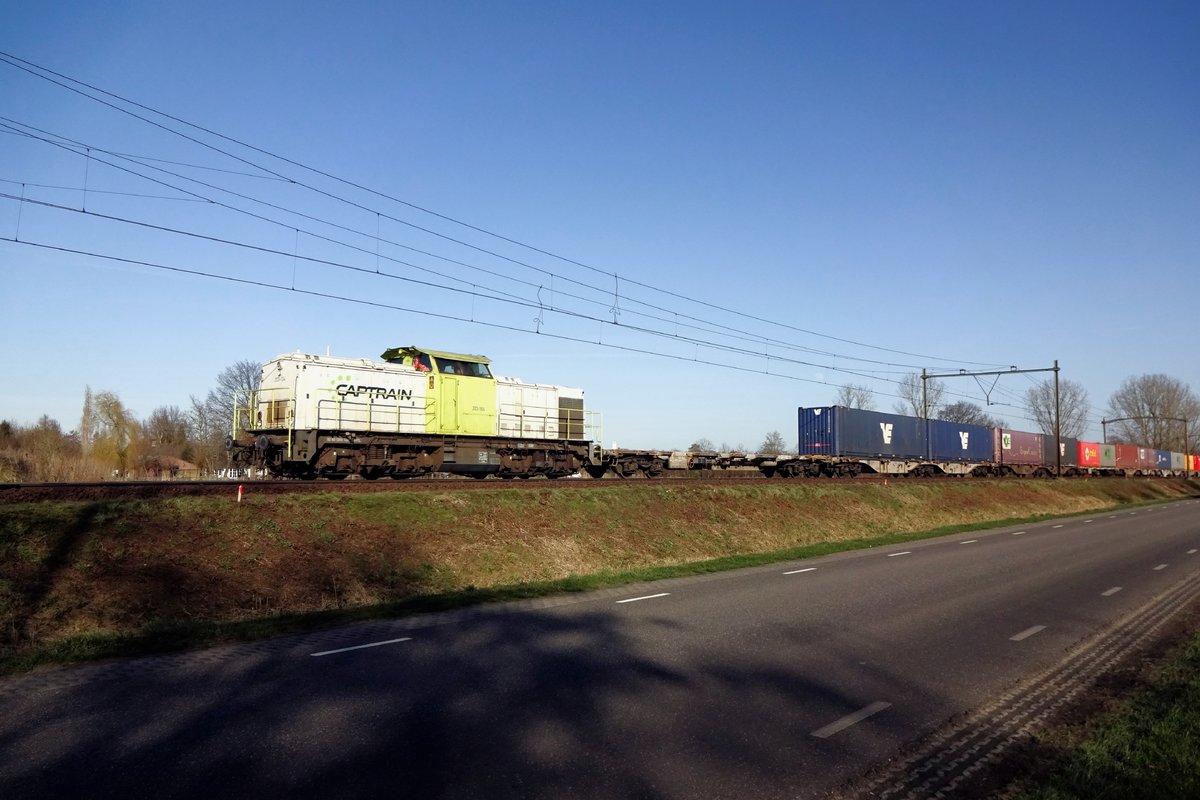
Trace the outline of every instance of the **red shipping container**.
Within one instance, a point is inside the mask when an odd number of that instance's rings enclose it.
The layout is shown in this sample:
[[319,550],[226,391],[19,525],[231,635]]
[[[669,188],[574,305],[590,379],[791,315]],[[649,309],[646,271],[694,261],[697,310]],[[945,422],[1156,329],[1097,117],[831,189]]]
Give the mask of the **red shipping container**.
[[1100,467],[1101,463],[1100,458],[1100,444],[1081,441],[1078,444],[1078,464],[1082,467]]
[[1043,435],[1032,433],[999,429],[993,429],[994,458],[998,463],[1033,465],[1041,465],[1043,461]]
[[1139,448],[1135,445],[1118,444],[1115,446],[1116,452],[1116,467],[1120,469],[1137,469],[1139,466],[1139,456],[1138,452]]

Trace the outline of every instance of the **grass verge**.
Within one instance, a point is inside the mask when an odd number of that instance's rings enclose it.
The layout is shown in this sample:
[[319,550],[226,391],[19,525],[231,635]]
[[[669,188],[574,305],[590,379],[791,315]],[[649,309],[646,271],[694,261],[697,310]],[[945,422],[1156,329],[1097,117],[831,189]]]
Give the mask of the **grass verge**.
[[1078,744],[1058,745],[1062,750],[1055,766],[1035,781],[1021,787],[1017,800],[1071,800],[1192,799],[1200,797],[1200,636],[1193,636],[1142,689],[1115,711],[1099,722],[1087,739]]

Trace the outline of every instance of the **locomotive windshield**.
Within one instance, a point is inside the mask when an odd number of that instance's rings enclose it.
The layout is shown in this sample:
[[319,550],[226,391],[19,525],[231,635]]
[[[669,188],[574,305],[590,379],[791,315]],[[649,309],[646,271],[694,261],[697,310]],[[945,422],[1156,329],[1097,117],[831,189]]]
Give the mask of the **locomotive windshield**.
[[435,358],[439,372],[444,374],[463,375],[470,377],[488,378],[492,377],[487,364],[440,357]]

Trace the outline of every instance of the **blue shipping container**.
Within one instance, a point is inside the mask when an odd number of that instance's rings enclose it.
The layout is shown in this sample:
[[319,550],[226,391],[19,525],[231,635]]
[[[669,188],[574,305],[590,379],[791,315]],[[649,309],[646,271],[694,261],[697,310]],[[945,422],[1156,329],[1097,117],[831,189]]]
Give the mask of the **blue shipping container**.
[[[1062,437],[1059,441],[1059,462],[1064,467],[1077,466],[1078,456],[1078,439]],[[1043,439],[1043,463],[1053,469],[1056,464],[1054,448],[1054,437],[1046,434]]]
[[799,408],[799,410],[799,443],[798,452],[802,455],[816,455],[865,458],[876,457],[887,459],[926,459],[925,422],[921,419],[899,415],[841,407]]
[[929,459],[936,461],[986,462],[991,460],[993,447],[992,442],[992,429],[988,427],[931,419],[928,423]]
[[1170,470],[1172,467],[1172,455],[1170,451],[1158,450],[1156,451],[1156,465],[1159,470]]

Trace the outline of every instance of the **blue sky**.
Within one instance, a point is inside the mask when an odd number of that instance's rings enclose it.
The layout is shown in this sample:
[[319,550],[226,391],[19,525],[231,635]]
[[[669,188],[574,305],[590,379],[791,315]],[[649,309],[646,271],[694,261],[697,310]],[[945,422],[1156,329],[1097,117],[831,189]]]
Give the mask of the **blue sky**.
[[[0,50],[208,130],[137,112],[238,157],[240,161],[0,62],[0,192],[75,210],[0,197],[0,333],[4,338],[0,417],[29,424],[45,413],[74,428],[85,388],[113,390],[140,415],[206,394],[225,365],[294,350],[370,357],[402,344],[488,354],[497,373],[585,388],[589,406],[603,414],[605,445],[679,448],[698,438],[753,448],[773,429],[794,444],[796,407],[829,404],[843,382],[869,385],[886,411],[902,372],[1059,364],[1092,395],[1095,437],[1110,394],[1128,376],[1162,371],[1200,389],[1195,340],[1200,240],[1200,7],[1193,3],[341,3],[45,3],[6,8]],[[989,411],[1021,429],[1033,427],[1017,404],[1030,379],[1003,379]],[[11,132],[34,127],[92,148],[92,157]],[[950,391],[983,402],[974,380],[953,380]],[[30,243],[159,264],[157,268],[69,253]],[[141,222],[236,243],[227,244],[119,221]],[[225,276],[243,283],[172,272],[163,266]]]

